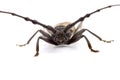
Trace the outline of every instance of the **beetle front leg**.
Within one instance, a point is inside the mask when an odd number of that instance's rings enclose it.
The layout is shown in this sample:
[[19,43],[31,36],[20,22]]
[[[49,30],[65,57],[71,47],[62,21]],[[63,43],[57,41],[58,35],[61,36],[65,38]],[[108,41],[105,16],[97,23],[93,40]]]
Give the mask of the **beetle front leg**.
[[31,36],[27,42],[28,43],[22,44],[19,45],[18,43],[17,46],[21,47],[25,46],[30,43],[30,42],[33,38],[39,31],[40,30],[37,31]]
[[39,40],[41,39],[48,43],[55,45],[58,45],[49,38],[46,38],[41,36],[37,39],[36,48],[36,52],[35,57],[39,55]]
[[87,37],[83,35],[82,36],[83,32],[87,31],[93,35],[101,41],[109,43],[112,41],[114,40],[112,40],[108,41],[104,40],[100,37],[94,33],[87,29],[83,29],[74,34],[72,38],[67,42],[67,44],[71,44],[78,41],[79,40],[84,37],[86,39],[89,49],[93,52],[100,52],[97,50],[93,50],[90,42],[87,38]]
[[30,42],[37,33],[39,32],[44,36],[48,38],[50,38],[50,35],[42,30],[39,30],[37,31],[31,36],[27,42],[27,43],[20,45],[17,44],[17,46],[21,46],[19,47],[25,46],[30,43]]
[[92,49],[91,43],[90,42],[87,38],[86,36],[82,35],[81,38],[83,38],[84,37],[90,50],[93,52],[100,52],[97,50]]
[[84,37],[90,50],[93,52],[100,52],[97,50],[92,49],[92,46],[90,42],[87,38],[86,36],[82,35],[82,32],[84,31],[79,31],[78,34],[74,35],[69,41],[67,44],[70,44],[75,42],[79,40]]
[[111,40],[107,41],[109,40],[104,40],[100,37],[91,31],[87,29],[83,29],[86,31],[87,31],[97,38],[101,41],[108,43],[111,43],[113,41],[115,40]]
[[[74,37],[76,38],[77,35],[80,35],[78,37],[82,35],[82,32],[83,34],[86,30],[87,31],[97,38],[101,41],[108,43],[110,43],[115,40],[108,40],[110,41],[104,40],[99,36],[91,31],[87,29],[81,29],[81,30],[74,34],[74,35],[71,39],[70,41],[75,38]],[[74,42],[76,42],[75,40]]]

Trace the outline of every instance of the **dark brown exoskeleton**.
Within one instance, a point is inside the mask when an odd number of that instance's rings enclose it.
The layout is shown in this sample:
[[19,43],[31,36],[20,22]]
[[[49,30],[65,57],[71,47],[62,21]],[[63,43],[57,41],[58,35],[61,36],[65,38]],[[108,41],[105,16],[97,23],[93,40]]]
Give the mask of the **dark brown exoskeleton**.
[[[24,20],[32,22],[33,24],[37,24],[47,29],[48,31],[49,32],[42,31],[44,30],[39,30],[34,33],[34,35],[32,35],[32,37],[28,40],[26,44],[20,45],[17,46],[24,46],[30,43],[30,42],[35,35],[39,32],[44,36],[40,36],[37,40],[36,47],[36,52],[35,56],[38,56],[39,54],[39,40],[41,39],[49,43],[57,46],[58,45],[68,45],[73,43],[81,39],[81,38],[85,38],[86,41],[90,50],[93,52],[100,52],[97,50],[92,49],[91,43],[90,42],[86,36],[82,34],[86,31],[87,31],[97,38],[101,41],[109,43],[113,40],[108,41],[104,40],[100,37],[94,33],[87,29],[81,29],[82,25],[82,24],[86,17],[87,18],[91,16],[91,15],[104,9],[113,7],[114,6],[120,6],[120,4],[116,4],[118,5],[110,5],[106,7],[101,8],[94,11],[85,15],[72,23],[68,22],[65,22],[57,24],[54,28],[52,26],[46,25],[41,23],[36,20],[31,19],[27,17],[24,17],[15,13],[3,11],[0,11],[0,13],[2,13],[11,14],[11,15],[19,17],[24,19]],[[78,22],[79,24],[75,29],[75,26]]]

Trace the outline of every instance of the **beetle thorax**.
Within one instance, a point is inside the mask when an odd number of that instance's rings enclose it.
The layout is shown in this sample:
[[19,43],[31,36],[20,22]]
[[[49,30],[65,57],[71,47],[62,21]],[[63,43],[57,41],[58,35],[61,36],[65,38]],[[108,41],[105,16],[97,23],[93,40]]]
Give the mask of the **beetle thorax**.
[[54,43],[55,41],[58,45],[63,44],[68,41],[69,38],[64,31],[64,28],[61,26],[57,27],[56,28],[56,32],[53,36]]

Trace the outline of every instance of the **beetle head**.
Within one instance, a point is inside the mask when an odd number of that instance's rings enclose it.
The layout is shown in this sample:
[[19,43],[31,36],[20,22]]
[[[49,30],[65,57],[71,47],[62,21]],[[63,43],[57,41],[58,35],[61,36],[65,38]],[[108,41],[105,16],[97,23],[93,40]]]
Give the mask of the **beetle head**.
[[53,41],[57,43],[58,45],[65,44],[70,38],[72,34],[72,32],[70,30],[66,32],[64,31],[65,27],[61,26],[56,26],[58,27],[55,27],[56,32],[53,34]]

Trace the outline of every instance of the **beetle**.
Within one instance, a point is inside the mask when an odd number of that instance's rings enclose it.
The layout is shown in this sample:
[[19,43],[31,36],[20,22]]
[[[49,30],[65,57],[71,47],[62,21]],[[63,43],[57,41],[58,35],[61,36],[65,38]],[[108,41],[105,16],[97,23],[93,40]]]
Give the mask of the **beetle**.
[[[4,11],[0,11],[0,13],[10,14],[14,16],[16,16],[22,18],[26,21],[29,21],[33,23],[34,24],[40,25],[41,26],[46,29],[47,29],[48,32],[46,32],[42,30],[41,29],[36,31],[30,38],[27,42],[27,43],[21,45],[17,45],[21,47],[26,45],[30,43],[30,42],[33,38],[38,32],[42,34],[42,36],[39,36],[37,40],[36,47],[36,52],[35,56],[38,56],[39,54],[39,40],[41,39],[48,43],[58,46],[59,45],[68,45],[74,43],[83,38],[85,38],[86,41],[89,49],[93,52],[98,52],[100,51],[96,50],[93,49],[89,40],[85,35],[82,34],[86,31],[87,31],[91,34],[97,38],[101,41],[108,43],[112,42],[114,40],[106,41],[108,40],[104,40],[100,37],[91,31],[87,29],[81,29],[83,21],[87,18],[88,18],[93,14],[101,11],[102,10],[113,7],[114,6],[120,6],[120,4],[115,4],[117,5],[110,5],[96,10],[90,13],[88,13],[82,17],[81,17],[75,21],[71,23],[72,22],[63,22],[58,24],[54,27],[50,26],[51,25],[46,25],[42,23],[37,21],[37,20],[30,19],[29,17],[25,17],[17,14],[15,13]],[[75,26],[78,22],[79,24],[76,29]]]

